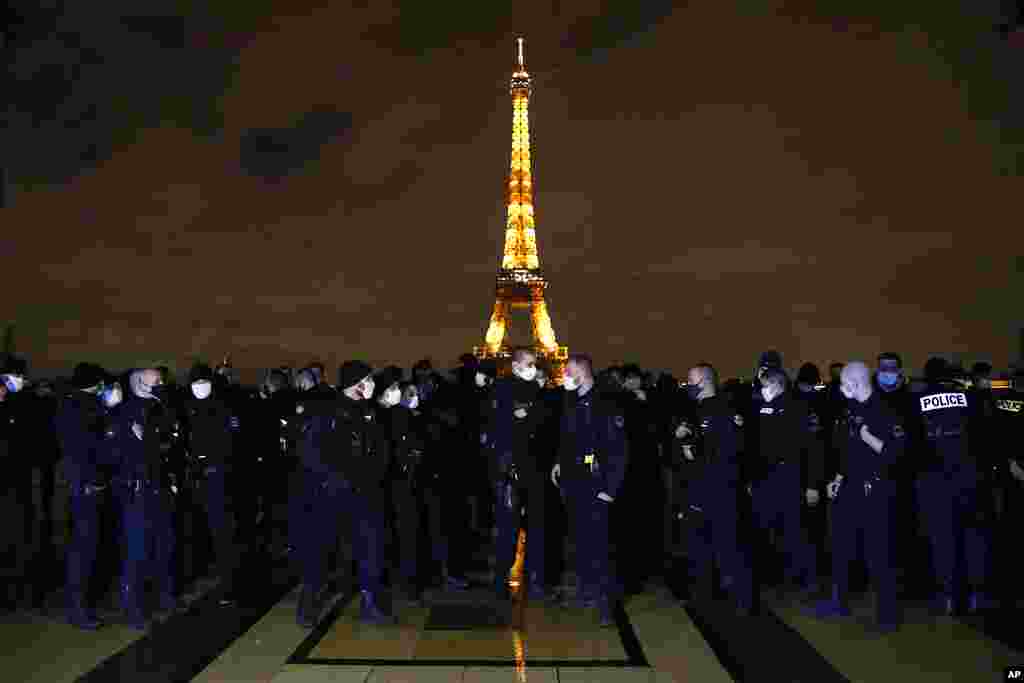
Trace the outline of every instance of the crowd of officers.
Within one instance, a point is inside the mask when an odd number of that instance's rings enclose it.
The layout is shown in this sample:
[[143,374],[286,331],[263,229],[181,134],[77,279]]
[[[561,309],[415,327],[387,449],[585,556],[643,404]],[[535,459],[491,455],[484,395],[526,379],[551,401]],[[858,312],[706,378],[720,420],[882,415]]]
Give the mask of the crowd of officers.
[[[421,360],[408,379],[398,366],[375,370],[357,359],[343,364],[331,386],[322,365],[269,370],[257,389],[239,387],[229,366],[195,365],[179,387],[165,368],[143,368],[114,377],[96,364],[79,363],[67,388],[27,381],[24,363],[11,357],[0,370],[0,457],[5,466],[3,567],[7,601],[42,600],[53,525],[54,468],[59,459],[69,486],[70,525],[64,578],[68,622],[87,630],[101,627],[92,595],[116,576],[126,623],[143,630],[151,617],[145,588],[150,579],[161,611],[173,611],[179,604],[182,547],[196,542],[196,526],[182,526],[182,508],[199,515],[223,606],[251,598],[245,564],[289,555],[302,578],[297,622],[313,627],[330,593],[332,556],[343,573],[353,567],[364,622],[393,623],[395,601],[380,599],[386,583],[400,600],[419,604],[430,586],[461,592],[489,552],[491,588],[498,600],[509,600],[509,579],[522,529],[526,540],[522,589],[527,597],[596,609],[601,625],[613,625],[615,602],[660,575],[682,586],[683,599],[729,600],[740,615],[757,611],[763,586],[775,585],[780,596],[805,600],[818,618],[846,617],[862,559],[875,591],[879,630],[899,628],[898,596],[912,585],[925,585],[937,611],[949,615],[993,607],[993,594],[1012,603],[1018,596],[996,568],[1013,547],[999,535],[1020,516],[1022,398],[1020,390],[992,391],[989,366],[976,365],[971,389],[952,381],[951,369],[940,359],[929,360],[921,386],[912,386],[896,353],[880,354],[875,369],[859,362],[832,365],[827,386],[812,363],[790,378],[777,351],[760,355],[753,381],[721,383],[711,364],[696,364],[682,381],[663,373],[655,383],[637,366],[612,367],[597,375],[588,355],[571,355],[557,383],[530,349],[515,350],[508,375],[491,362],[465,355],[449,380]],[[559,591],[566,568],[576,577],[575,591]],[[33,470],[41,475],[41,506],[33,502]],[[267,553],[246,555],[256,545]]]

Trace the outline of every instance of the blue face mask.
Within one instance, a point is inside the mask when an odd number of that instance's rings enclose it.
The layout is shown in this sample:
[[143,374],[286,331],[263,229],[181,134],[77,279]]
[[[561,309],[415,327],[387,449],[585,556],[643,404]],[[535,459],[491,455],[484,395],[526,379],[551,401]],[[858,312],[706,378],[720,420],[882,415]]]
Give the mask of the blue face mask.
[[881,387],[887,389],[892,389],[898,386],[902,375],[898,372],[879,372],[877,375],[878,382]]

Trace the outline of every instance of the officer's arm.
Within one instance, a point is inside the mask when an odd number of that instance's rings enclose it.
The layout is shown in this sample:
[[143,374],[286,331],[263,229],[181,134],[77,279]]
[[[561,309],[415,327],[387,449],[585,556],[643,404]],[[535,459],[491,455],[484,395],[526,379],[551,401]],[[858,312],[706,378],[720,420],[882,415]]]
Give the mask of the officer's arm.
[[628,447],[625,431],[625,420],[616,407],[614,412],[607,417],[608,426],[605,430],[605,435],[604,461],[600,465],[604,473],[605,492],[612,498],[616,498],[623,481],[629,458]]
[[314,415],[306,418],[302,435],[303,446],[302,451],[302,463],[305,468],[315,473],[322,475],[341,474],[337,460],[331,451],[334,446],[332,442],[331,417],[324,415]]

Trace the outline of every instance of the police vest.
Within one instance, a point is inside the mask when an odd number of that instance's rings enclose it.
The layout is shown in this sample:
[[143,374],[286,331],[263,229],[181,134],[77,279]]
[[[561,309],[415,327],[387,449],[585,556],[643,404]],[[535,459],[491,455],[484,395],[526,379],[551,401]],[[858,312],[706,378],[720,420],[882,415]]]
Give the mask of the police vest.
[[940,441],[945,439],[961,437],[966,434],[969,406],[966,392],[953,391],[930,391],[918,396],[918,408],[924,428],[925,434],[929,440]]

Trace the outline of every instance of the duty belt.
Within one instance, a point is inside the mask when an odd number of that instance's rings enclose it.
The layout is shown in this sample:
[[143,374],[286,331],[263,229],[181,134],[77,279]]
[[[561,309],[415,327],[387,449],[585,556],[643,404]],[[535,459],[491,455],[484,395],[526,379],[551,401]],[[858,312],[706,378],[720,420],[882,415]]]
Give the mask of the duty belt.
[[927,437],[930,440],[939,440],[945,438],[955,438],[960,437],[964,434],[962,428],[948,429],[944,429],[940,426],[928,430]]

